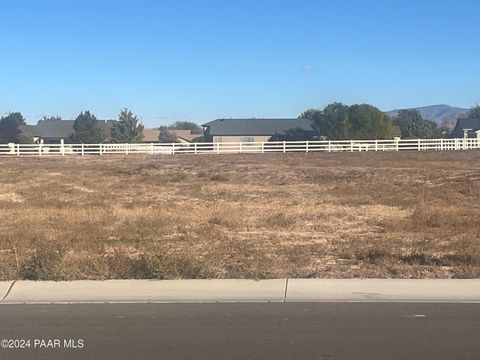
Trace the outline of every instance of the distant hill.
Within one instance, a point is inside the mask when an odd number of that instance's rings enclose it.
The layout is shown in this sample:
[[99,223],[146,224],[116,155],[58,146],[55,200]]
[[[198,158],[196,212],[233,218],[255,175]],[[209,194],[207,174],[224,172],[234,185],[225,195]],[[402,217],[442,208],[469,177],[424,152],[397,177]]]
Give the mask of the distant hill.
[[[442,120],[453,116],[458,117],[458,116],[466,113],[469,109],[454,107],[447,105],[431,105],[433,106],[428,106],[416,108],[411,109],[414,110],[418,110],[421,114],[424,119],[428,119],[433,121],[437,123],[437,124],[441,124]],[[389,116],[397,116],[400,109],[396,109],[398,110],[394,110],[386,112]]]

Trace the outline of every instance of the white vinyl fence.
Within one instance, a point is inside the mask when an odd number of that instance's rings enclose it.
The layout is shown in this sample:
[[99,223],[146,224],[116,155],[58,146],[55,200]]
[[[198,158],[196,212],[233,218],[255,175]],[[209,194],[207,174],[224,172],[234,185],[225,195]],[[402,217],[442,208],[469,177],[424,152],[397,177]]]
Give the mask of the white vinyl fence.
[[234,142],[212,143],[149,143],[127,144],[6,144],[0,144],[0,156],[22,156],[95,155],[124,154],[122,155],[138,154],[161,155],[184,154],[227,154],[250,153],[331,152],[393,151],[424,151],[433,150],[437,151],[452,150],[463,150],[480,149],[480,138],[457,138],[453,139],[413,139],[379,140],[354,140],[332,141],[286,141],[264,142],[250,142],[246,143]]

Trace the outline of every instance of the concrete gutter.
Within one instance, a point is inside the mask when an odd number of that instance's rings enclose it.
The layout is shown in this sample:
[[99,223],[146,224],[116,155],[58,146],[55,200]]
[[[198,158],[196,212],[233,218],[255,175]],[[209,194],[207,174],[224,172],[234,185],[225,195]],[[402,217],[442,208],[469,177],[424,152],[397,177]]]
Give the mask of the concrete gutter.
[[50,281],[30,281],[0,282],[1,304],[37,303],[185,303],[208,302],[435,302],[480,303],[480,280],[417,280],[361,279],[312,279],[242,280],[230,280],[123,280],[54,282]]

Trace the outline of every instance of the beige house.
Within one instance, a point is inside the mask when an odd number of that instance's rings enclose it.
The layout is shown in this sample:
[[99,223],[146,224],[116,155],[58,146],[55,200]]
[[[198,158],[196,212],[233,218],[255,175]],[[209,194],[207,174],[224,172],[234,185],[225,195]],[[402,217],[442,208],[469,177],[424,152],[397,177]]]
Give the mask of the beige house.
[[203,124],[205,142],[221,143],[232,142],[250,143],[257,142],[265,142],[273,140],[310,140],[316,135],[310,124],[310,120],[300,119],[219,119]]

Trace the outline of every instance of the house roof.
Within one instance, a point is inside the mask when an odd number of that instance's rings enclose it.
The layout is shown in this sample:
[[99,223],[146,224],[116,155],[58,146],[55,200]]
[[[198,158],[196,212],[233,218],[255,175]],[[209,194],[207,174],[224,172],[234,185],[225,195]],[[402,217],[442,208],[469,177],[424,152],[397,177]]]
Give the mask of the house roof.
[[202,136],[201,134],[193,134],[192,135],[191,130],[178,130],[174,129],[176,130],[171,130],[177,137],[190,142],[191,141],[196,138]]
[[[181,130],[169,129],[169,133],[170,132],[174,134],[179,138],[188,142],[190,142],[194,139],[199,137],[203,135],[199,134],[193,134],[192,135],[191,130]],[[146,142],[157,142],[159,141],[160,129],[156,128],[146,128],[143,133],[144,135],[143,141]]]
[[[35,137],[39,137],[45,139],[65,139],[69,137],[74,131],[73,127],[75,120],[49,120],[39,120],[36,125],[21,125],[20,130],[25,134]],[[113,120],[98,120],[98,123],[101,128],[105,129],[105,131],[111,128],[114,122]]]
[[458,126],[462,129],[473,129],[475,130],[480,129],[480,118],[459,118],[457,122],[457,126]]
[[24,125],[20,126],[21,131],[26,134],[31,136],[45,138],[68,138],[73,132],[73,126],[74,120],[41,120],[35,125]]
[[259,135],[272,136],[276,134],[282,134],[292,130],[299,129],[306,131],[313,131],[309,120],[305,119],[254,119],[219,119],[203,124],[203,126],[209,128],[209,135],[214,136],[228,136],[251,135]]
[[159,140],[160,129],[150,128],[145,128],[143,131],[143,136],[144,134],[143,141],[146,142],[158,142]]
[[463,137],[464,135],[464,129],[469,129],[472,131],[470,132],[475,132],[480,129],[480,118],[459,118],[454,129],[451,134],[451,136],[456,137]]

